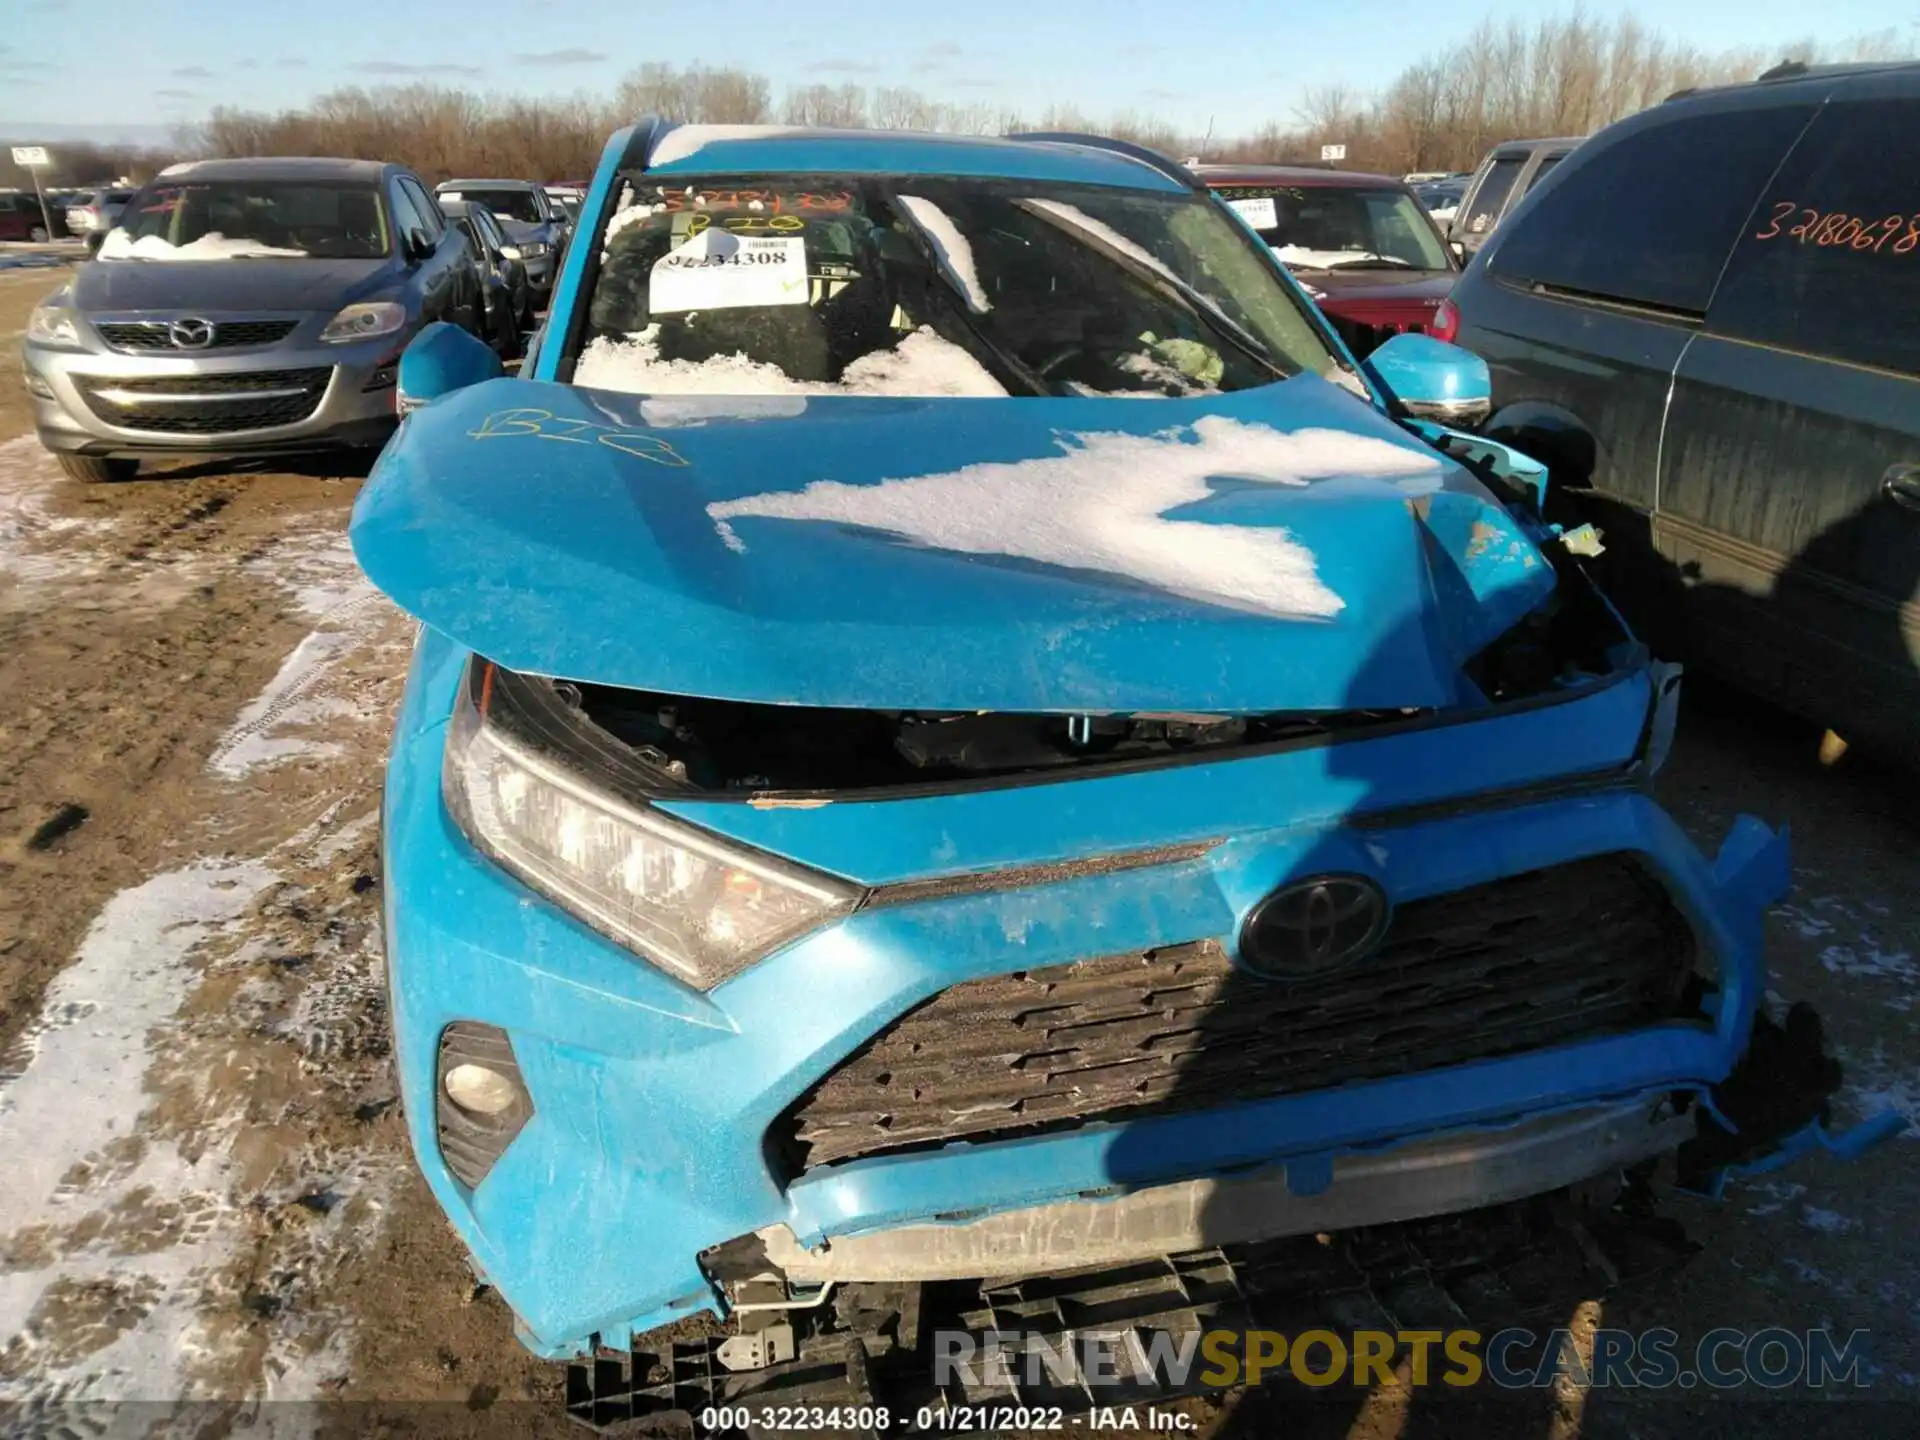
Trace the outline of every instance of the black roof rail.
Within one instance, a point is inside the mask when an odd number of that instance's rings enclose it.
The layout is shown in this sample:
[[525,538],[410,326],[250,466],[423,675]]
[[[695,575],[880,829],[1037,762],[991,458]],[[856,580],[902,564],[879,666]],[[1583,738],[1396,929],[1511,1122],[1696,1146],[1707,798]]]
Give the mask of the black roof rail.
[[1808,73],[1809,67],[1805,61],[1789,59],[1785,60],[1763,72],[1756,78],[1759,82],[1798,77]]
[[1006,138],[1013,141],[1036,143],[1066,143],[1101,149],[1123,155],[1148,165],[1189,188],[1202,190],[1206,187],[1191,171],[1163,153],[1135,143],[1090,133],[1048,131],[1010,134]]
[[623,159],[624,168],[640,171],[645,170],[658,143],[668,131],[677,128],[677,124],[657,114],[648,114],[638,118],[631,127],[633,132]]
[[1664,97],[1662,103],[1670,103],[1698,93],[1700,86],[1688,86],[1675,91]]

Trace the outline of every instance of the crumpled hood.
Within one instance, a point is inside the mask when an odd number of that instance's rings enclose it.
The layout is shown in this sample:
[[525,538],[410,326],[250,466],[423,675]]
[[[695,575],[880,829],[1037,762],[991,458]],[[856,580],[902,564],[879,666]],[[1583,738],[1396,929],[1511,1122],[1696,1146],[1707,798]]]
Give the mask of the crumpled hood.
[[78,266],[71,286],[77,308],[89,314],[153,309],[175,314],[196,312],[301,311],[336,309],[375,293],[399,276],[399,265],[388,259],[358,260],[238,258],[209,261],[95,260]]
[[1313,376],[1190,401],[631,396],[517,379],[493,380],[413,412],[386,450],[356,504],[351,538],[365,572],[405,610],[473,650],[515,669],[591,682],[736,700],[885,709],[1241,713],[1447,706],[1474,698],[1458,667],[1550,593],[1554,572],[1510,516],[1473,477],[1352,396]]

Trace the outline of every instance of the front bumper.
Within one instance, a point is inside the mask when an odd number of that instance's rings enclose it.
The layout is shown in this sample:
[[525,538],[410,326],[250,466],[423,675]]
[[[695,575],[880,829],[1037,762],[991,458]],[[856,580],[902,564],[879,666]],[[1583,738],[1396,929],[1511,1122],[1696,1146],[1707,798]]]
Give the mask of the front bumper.
[[[101,346],[83,351],[25,345],[23,359],[35,426],[41,444],[50,451],[100,456],[159,457],[187,454],[250,454],[380,446],[396,426],[394,374],[406,334],[346,345],[322,345],[309,338],[325,318],[305,317],[286,342],[196,355],[165,352],[123,353]],[[198,393],[216,385],[249,388],[210,395]]]
[[[1651,676],[1640,670],[1544,706],[1516,706],[1489,718],[1220,763],[939,797],[797,810],[696,802],[668,807],[735,838],[874,886],[1214,840],[1203,854],[1135,868],[1031,879],[1015,888],[966,887],[858,912],[793,944],[705,996],[686,989],[535,896],[474,852],[447,817],[438,791],[446,721],[468,652],[424,630],[403,705],[388,775],[385,832],[388,958],[396,1052],[413,1144],[431,1186],[483,1272],[511,1304],[533,1349],[557,1355],[724,1305],[700,1252],[757,1232],[790,1235],[793,1248],[933,1223],[962,1226],[1017,1211],[1139,1195],[1276,1164],[1298,1205],[1274,1212],[1274,1224],[1329,1223],[1305,1199],[1345,1184],[1368,1157],[1412,1141],[1461,1158],[1542,1129],[1566,1143],[1531,1177],[1547,1189],[1655,1144],[1644,1127],[1601,1144],[1577,1116],[1649,1114],[1664,1096],[1707,1093],[1740,1058],[1761,992],[1761,913],[1787,884],[1785,838],[1743,819],[1710,865],[1634,781],[1648,739],[1661,733]],[[1542,867],[1630,851],[1668,890],[1718,974],[1710,1015],[1398,1077],[1057,1133],[865,1158],[784,1177],[767,1149],[768,1131],[799,1096],[876,1032],[932,995],[966,981],[1098,955],[1230,935],[1252,902],[1289,877],[1342,868],[1372,874],[1398,904]],[[461,1020],[508,1031],[534,1115],[474,1190],[457,1181],[440,1155],[435,1125],[436,1049],[443,1030]],[[1514,1170],[1459,1161],[1444,1204],[1469,1206],[1509,1197]],[[1152,1227],[1127,1243],[1162,1244]]]

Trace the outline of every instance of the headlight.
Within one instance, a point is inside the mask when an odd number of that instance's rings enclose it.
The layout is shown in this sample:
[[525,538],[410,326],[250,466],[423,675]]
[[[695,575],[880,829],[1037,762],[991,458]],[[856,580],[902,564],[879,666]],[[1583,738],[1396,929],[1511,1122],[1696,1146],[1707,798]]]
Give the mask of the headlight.
[[47,302],[43,302],[30,313],[26,331],[27,340],[34,343],[77,348],[81,343],[76,312],[66,305]]
[[404,306],[394,302],[367,302],[347,306],[331,319],[318,338],[325,343],[346,343],[393,334],[404,328],[407,322],[407,312]]
[[541,242],[524,242],[518,247],[522,258],[527,259],[536,259],[545,256],[551,248],[548,244]]
[[552,758],[485,721],[464,688],[449,731],[442,790],[450,812],[476,845],[514,874],[584,921],[700,991],[710,990],[788,941],[851,909],[860,892],[845,883],[727,843],[710,833],[602,792]]

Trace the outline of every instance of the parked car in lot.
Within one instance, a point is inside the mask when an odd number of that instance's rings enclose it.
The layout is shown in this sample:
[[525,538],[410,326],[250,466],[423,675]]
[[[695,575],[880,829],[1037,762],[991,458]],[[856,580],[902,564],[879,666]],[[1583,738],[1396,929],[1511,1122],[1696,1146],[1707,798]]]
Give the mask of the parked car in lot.
[[544,309],[567,241],[567,223],[564,211],[548,197],[543,186],[529,181],[456,179],[441,183],[435,192],[442,200],[470,200],[484,205],[496,216],[512,243],[516,258],[524,263],[538,308]]
[[479,296],[463,240],[446,222],[417,177],[400,166],[325,158],[204,161],[170,168],[136,194],[113,231],[94,238],[96,257],[31,313],[24,343],[25,379],[40,440],[73,479],[100,481],[131,477],[142,457],[279,452],[380,445],[395,424],[395,369],[402,346],[423,324],[442,319],[477,328]]
[[130,189],[107,187],[89,191],[79,203],[68,208],[65,213],[65,223],[70,233],[80,236],[108,230],[118,219],[124,207],[135,192]]
[[1411,186],[1416,198],[1443,230],[1452,219],[1464,195],[1471,176],[1457,176],[1436,179]]
[[1304,167],[1199,166],[1195,172],[1247,221],[1304,285],[1356,355],[1363,355],[1394,334],[1423,332],[1457,277],[1458,262],[1406,184],[1391,177]]
[[[0,241],[18,241],[43,242],[65,233],[59,222],[58,213],[50,207],[44,212],[39,198],[33,192],[0,192]],[[49,229],[49,220],[55,228]]]
[[524,262],[511,253],[514,248],[490,210],[477,202],[442,199],[438,202],[449,221],[463,232],[472,252],[473,262],[481,287],[484,315],[483,333],[503,359],[517,358],[521,352],[522,336],[535,322],[532,294]]
[[1600,133],[1508,219],[1456,292],[1448,332],[1489,360],[1497,408],[1489,432],[1530,448],[1604,525],[1619,596],[1667,652],[1736,680],[1853,738],[1873,740],[1911,758],[1920,748],[1920,335],[1905,320],[1920,302],[1920,207],[1910,181],[1920,163],[1920,65],[1809,72],[1677,98]]
[[1507,142],[1492,149],[1472,176],[1450,220],[1446,234],[1463,258],[1471,257],[1510,211],[1584,141],[1579,136]]
[[1785,839],[1747,817],[1709,865],[1651,796],[1677,696],[1539,515],[1541,468],[1514,450],[1418,416],[1472,413],[1482,364],[1426,335],[1397,334],[1356,365],[1269,250],[1184,168],[1142,149],[1086,136],[971,137],[644,124],[613,138],[598,183],[613,200],[569,255],[544,332],[516,379],[471,335],[431,326],[401,360],[405,424],[356,501],[351,543],[372,582],[422,622],[388,764],[381,852],[394,1053],[414,1152],[439,1203],[540,1354],[604,1353],[669,1320],[819,1295],[876,1315],[922,1281],[1147,1260],[1232,1242],[1468,1208],[1619,1171],[1675,1147],[1694,1182],[1758,1158],[1817,1114],[1832,1080],[1816,1054],[1767,1076],[1761,1117],[1739,1062],[1759,1024],[1771,1065],[1819,1031],[1762,1020],[1761,913],[1789,881]]

